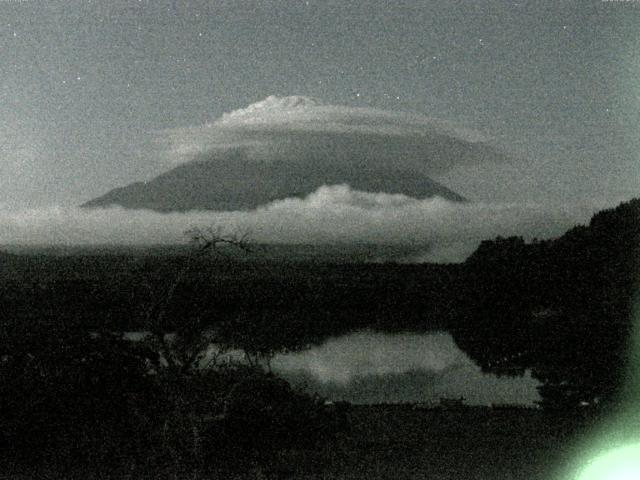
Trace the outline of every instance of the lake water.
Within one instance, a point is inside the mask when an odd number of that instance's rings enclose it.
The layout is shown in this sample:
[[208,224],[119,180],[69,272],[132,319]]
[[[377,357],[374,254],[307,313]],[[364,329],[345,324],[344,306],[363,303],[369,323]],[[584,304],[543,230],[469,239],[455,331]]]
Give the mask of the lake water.
[[363,331],[328,340],[321,345],[302,352],[276,356],[272,362],[273,370],[297,386],[309,392],[314,392],[332,400],[346,400],[353,403],[402,402],[426,402],[437,401],[441,397],[455,398],[464,397],[467,404],[517,403],[522,404],[533,404],[539,397],[536,387],[539,383],[527,371],[522,377],[509,377],[483,373],[456,344],[449,333],[405,334],[388,334]]
[[[276,355],[271,362],[272,370],[298,388],[334,401],[344,400],[354,403],[370,403],[437,402],[441,397],[454,398],[464,397],[466,404],[489,405],[495,403],[532,405],[540,399],[536,387],[540,384],[528,372],[517,378],[483,373],[463,351],[458,348],[450,334],[444,332],[391,334],[366,331],[361,331],[325,340],[322,344],[300,352]],[[230,351],[219,357],[243,362],[244,354],[240,351]],[[126,337],[132,340],[141,340],[147,335],[143,332],[129,332]],[[213,344],[210,348],[210,355],[218,350]]]

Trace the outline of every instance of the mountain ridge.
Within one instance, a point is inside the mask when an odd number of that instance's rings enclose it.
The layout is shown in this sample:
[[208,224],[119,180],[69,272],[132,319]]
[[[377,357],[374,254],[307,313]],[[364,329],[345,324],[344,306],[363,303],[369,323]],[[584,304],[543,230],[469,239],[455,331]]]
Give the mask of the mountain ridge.
[[85,208],[96,208],[116,205],[132,209],[149,209],[163,212],[197,210],[215,210],[220,211],[251,210],[278,200],[295,197],[304,197],[326,185],[348,184],[354,190],[376,193],[402,194],[416,198],[441,197],[451,201],[467,201],[464,197],[422,174],[406,167],[375,165],[369,165],[361,161],[326,164],[315,163],[312,158],[305,161],[260,161],[251,159],[245,150],[237,149],[232,151],[201,156],[161,174],[147,182],[136,182],[110,191],[81,205]]

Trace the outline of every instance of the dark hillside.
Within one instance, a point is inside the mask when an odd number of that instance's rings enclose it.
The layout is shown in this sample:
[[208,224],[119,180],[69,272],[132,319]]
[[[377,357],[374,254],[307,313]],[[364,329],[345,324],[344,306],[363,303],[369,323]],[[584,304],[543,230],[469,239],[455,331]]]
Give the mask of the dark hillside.
[[556,240],[536,241],[528,245],[520,238],[500,238],[482,243],[478,249],[466,262],[465,308],[452,327],[458,344],[488,371],[518,372],[525,368],[533,368],[534,374],[544,382],[543,393],[546,401],[556,406],[612,399],[620,389],[627,356],[627,346],[631,337],[631,310],[634,291],[637,287],[638,261],[640,250],[640,200],[636,199],[595,215],[588,226],[575,227]]
[[630,307],[635,284],[640,240],[640,199],[596,214],[588,226],[577,226],[558,239],[527,243],[521,238],[500,238],[483,242],[463,265],[403,265],[397,264],[325,263],[311,259],[295,262],[259,260],[259,252],[246,261],[225,257],[204,257],[194,262],[182,251],[164,255],[119,254],[54,256],[46,255],[2,255],[2,303],[6,325],[30,326],[35,325],[75,325],[84,329],[145,330],[145,310],[175,286],[163,318],[164,328],[173,329],[196,318],[204,325],[221,327],[233,338],[252,338],[270,331],[265,340],[281,347],[294,348],[358,329],[368,328],[386,331],[450,330],[461,348],[487,371],[517,375],[529,368],[544,384],[542,392],[550,407],[613,399],[621,384],[630,336]]
[[384,330],[428,330],[445,328],[456,298],[456,281],[460,268],[454,265],[345,264],[258,262],[203,258],[194,263],[185,256],[146,257],[119,255],[81,256],[16,256],[10,268],[5,268],[3,278],[4,293],[3,302],[8,321],[23,324],[43,323],[54,325],[60,322],[77,324],[87,328],[115,328],[119,330],[144,330],[143,309],[176,282],[176,274],[187,264],[191,265],[177,287],[166,317],[167,326],[178,325],[187,318],[196,317],[213,326],[242,317],[263,317],[264,326],[280,317],[295,318],[295,327],[318,339],[360,328],[376,328]]
[[[614,402],[623,382],[631,327],[630,306],[635,289],[640,236],[640,200],[635,200],[595,215],[588,226],[576,227],[558,239],[527,243],[519,237],[485,241],[463,265],[428,265],[255,261],[226,256],[191,255],[179,250],[171,254],[2,255],[0,263],[2,321],[0,339],[0,460],[16,472],[38,477],[42,471],[54,471],[68,479],[85,469],[104,469],[106,477],[176,478],[184,472],[228,478],[226,467],[255,479],[255,469],[274,475],[341,475],[350,478],[414,478],[417,471],[447,478],[466,478],[479,472],[486,478],[513,476],[510,472],[522,472],[521,478],[543,478],[567,440],[586,425],[581,419],[603,413],[594,406]],[[432,412],[390,408],[365,411],[343,405],[326,405],[321,398],[306,396],[259,366],[257,360],[278,351],[302,348],[328,337],[366,328],[389,332],[449,330],[463,350],[486,371],[517,376],[529,368],[539,380],[544,410],[507,412],[479,409]],[[245,351],[251,365],[221,363],[204,370],[200,364],[212,340]],[[148,338],[132,343],[123,332],[148,331]]]

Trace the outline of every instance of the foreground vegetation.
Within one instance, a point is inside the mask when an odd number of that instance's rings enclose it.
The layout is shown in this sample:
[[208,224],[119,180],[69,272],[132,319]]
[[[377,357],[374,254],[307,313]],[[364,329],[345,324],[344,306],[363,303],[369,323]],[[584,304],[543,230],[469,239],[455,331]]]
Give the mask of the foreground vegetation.
[[[640,240],[640,199],[597,214],[588,226],[576,227],[559,239],[526,243],[520,237],[487,241],[462,265],[335,264],[316,262],[278,262],[204,254],[247,245],[212,233],[195,231],[196,255],[129,255],[119,254],[60,256],[2,254],[0,348],[0,457],[7,473],[37,476],[52,470],[66,477],[98,471],[103,478],[195,478],[279,475],[363,478],[397,478],[391,471],[414,478],[420,472],[441,472],[442,478],[496,478],[500,458],[486,459],[503,451],[491,445],[504,442],[506,468],[515,470],[522,462],[545,466],[543,457],[576,428],[580,405],[600,411],[616,401],[624,379]],[[305,348],[328,337],[363,328],[391,331],[449,330],[463,350],[487,371],[518,376],[528,368],[540,381],[544,412],[491,416],[479,411],[432,413],[405,411],[346,410],[299,393],[260,367],[278,352]],[[248,363],[224,363],[208,348],[213,342],[222,348],[244,349]],[[132,331],[145,333],[136,342],[127,333]],[[372,457],[379,447],[387,453]],[[506,418],[518,428],[506,427]]]
[[409,405],[354,406],[342,413],[348,427],[329,441],[317,443],[313,449],[291,443],[263,452],[260,457],[249,458],[243,450],[233,452],[239,456],[214,454],[207,461],[227,464],[225,468],[194,471],[165,465],[163,469],[126,465],[118,471],[105,469],[98,463],[75,464],[61,471],[59,461],[46,463],[3,463],[5,478],[36,478],[105,479],[110,478],[251,479],[274,478],[317,479],[430,479],[457,480],[462,479],[491,480],[501,478],[513,480],[548,480],[564,469],[575,456],[576,447],[598,421],[593,412],[584,412],[580,415],[538,410],[471,408],[456,410],[416,410]]

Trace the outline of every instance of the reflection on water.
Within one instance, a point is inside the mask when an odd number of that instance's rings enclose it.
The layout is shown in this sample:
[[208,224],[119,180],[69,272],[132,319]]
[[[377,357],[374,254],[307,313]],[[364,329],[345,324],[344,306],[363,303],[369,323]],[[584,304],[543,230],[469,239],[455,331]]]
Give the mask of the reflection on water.
[[321,345],[306,351],[276,356],[271,363],[273,369],[295,385],[333,400],[345,400],[356,403],[433,401],[443,397],[464,397],[468,404],[516,403],[523,404],[533,404],[539,397],[536,389],[538,382],[527,371],[523,377],[499,377],[484,373],[458,348],[450,335],[446,333],[411,334],[389,334],[366,332],[359,332],[328,340]]
[[[464,397],[466,404],[489,405],[495,403],[533,405],[539,398],[536,387],[540,384],[527,372],[521,377],[501,377],[483,373],[455,343],[450,334],[441,332],[391,334],[362,331],[327,340],[322,344],[300,352],[276,355],[270,363],[272,370],[286,379],[296,387],[335,401],[344,400],[354,403],[378,403],[425,402],[436,401],[443,397],[457,398]],[[219,361],[241,362],[245,360],[244,354],[238,350],[220,352],[216,345],[210,345],[208,353],[202,360],[203,365],[208,364],[215,355]],[[149,336],[149,332],[128,332],[124,337],[138,342]],[[170,343],[173,335],[168,335],[167,339]]]

